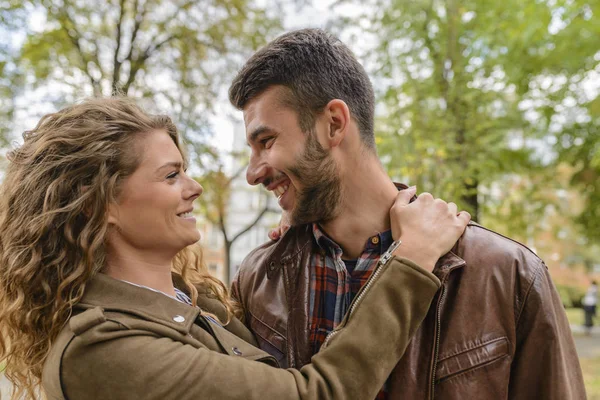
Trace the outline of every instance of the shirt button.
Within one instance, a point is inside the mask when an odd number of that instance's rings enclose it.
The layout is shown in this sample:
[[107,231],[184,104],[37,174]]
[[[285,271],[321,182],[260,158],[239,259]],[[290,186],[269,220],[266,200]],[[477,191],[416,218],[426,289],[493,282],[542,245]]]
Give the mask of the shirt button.
[[235,355],[240,356],[243,354],[237,347],[233,347],[232,350],[232,351]]
[[377,236],[375,236],[371,238],[371,240],[372,244],[377,245],[379,242],[379,237]]
[[181,323],[185,321],[185,317],[184,317],[180,315],[177,315],[172,319],[176,322]]

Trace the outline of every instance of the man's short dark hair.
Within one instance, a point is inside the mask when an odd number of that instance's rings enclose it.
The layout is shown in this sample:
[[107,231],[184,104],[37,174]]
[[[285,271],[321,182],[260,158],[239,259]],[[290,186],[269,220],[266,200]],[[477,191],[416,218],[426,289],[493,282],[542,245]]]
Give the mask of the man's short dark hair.
[[348,105],[351,115],[357,121],[362,141],[368,148],[375,149],[373,125],[374,115],[374,95],[371,83],[364,69],[351,52],[339,39],[321,29],[304,29],[287,33],[277,38],[255,53],[238,73],[233,81],[229,90],[229,101],[241,111],[247,103],[273,85],[284,85],[290,92],[281,100],[298,113],[300,128],[305,132],[310,132],[314,128],[315,118],[332,99],[341,99]]

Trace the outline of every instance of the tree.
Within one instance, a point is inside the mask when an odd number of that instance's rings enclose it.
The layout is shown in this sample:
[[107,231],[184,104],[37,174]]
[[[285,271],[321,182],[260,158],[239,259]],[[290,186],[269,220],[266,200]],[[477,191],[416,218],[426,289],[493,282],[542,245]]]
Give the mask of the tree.
[[[15,62],[17,52],[9,40],[0,42],[0,149],[8,145],[11,127],[11,123],[13,119],[15,107],[15,99],[18,92],[18,88],[22,86],[22,77],[17,68]],[[25,20],[27,16],[18,1],[11,0],[4,3],[0,13],[0,37],[7,38],[11,38],[14,33]]]
[[381,111],[377,126],[379,151],[391,175],[407,179],[441,197],[456,200],[476,218],[482,215],[482,190],[509,174],[531,175],[546,173],[556,159],[556,153],[549,159],[541,156],[552,149],[547,143],[549,123],[540,118],[541,110],[548,120],[560,114],[560,110],[545,107],[550,100],[560,103],[566,97],[559,89],[572,82],[574,77],[594,68],[590,60],[598,50],[588,12],[589,7],[584,1],[522,2],[515,0],[497,2],[489,0],[431,0],[405,1],[373,0],[368,7],[373,11],[367,18],[371,30],[381,41],[369,58],[373,61]]
[[586,2],[579,1],[566,7],[562,15],[567,26],[563,29],[565,40],[557,50],[555,62],[554,74],[563,77],[564,83],[540,110],[540,114],[544,116],[544,122],[551,133],[555,150],[558,155],[558,162],[571,165],[575,168],[570,183],[583,201],[584,205],[576,220],[591,243],[600,243],[600,92],[600,45],[596,39],[600,33],[600,26],[597,21],[600,14],[600,4],[596,2]]
[[262,205],[252,220],[243,228],[239,231],[234,233],[229,231],[228,222],[230,202],[234,200],[231,195],[236,179],[247,169],[247,163],[245,163],[232,174],[228,175],[225,171],[222,163],[217,163],[215,168],[209,172],[205,173],[202,177],[197,179],[202,185],[206,189],[200,199],[202,212],[206,219],[220,230],[224,240],[224,275],[223,279],[226,283],[230,283],[231,279],[231,248],[236,241],[258,224],[265,215],[270,212],[277,213],[279,212],[270,208],[267,193],[261,192],[264,198]]
[[13,14],[26,8],[42,22],[29,31],[16,62],[28,77],[32,89],[43,85],[54,88],[47,100],[58,107],[85,96],[122,94],[146,99],[163,113],[169,114],[180,126],[190,148],[190,154],[195,164],[201,165],[210,129],[207,119],[213,104],[240,58],[256,48],[273,32],[281,28],[279,20],[249,0],[208,0],[200,2],[192,0],[117,0],[98,2],[94,0],[29,0],[20,3],[20,8],[14,8]]

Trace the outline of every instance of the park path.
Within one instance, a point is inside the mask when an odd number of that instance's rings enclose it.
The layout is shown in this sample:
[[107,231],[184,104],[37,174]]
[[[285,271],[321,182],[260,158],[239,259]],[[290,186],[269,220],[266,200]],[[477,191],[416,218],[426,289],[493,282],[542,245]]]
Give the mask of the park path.
[[576,347],[579,358],[596,358],[600,357],[600,326],[595,326],[592,331],[590,335],[586,335],[584,329],[581,327],[575,326],[571,326],[572,331],[574,336]]

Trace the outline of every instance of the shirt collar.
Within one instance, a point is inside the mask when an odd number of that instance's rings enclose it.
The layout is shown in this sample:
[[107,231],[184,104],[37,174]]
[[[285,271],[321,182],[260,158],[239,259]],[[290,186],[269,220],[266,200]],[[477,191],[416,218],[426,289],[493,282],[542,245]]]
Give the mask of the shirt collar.
[[[377,253],[381,254],[387,250],[393,241],[391,230],[386,230],[388,231],[381,232],[371,236],[367,240],[363,249],[363,253]],[[313,223],[312,231],[317,244],[324,251],[334,251],[337,255],[342,255],[342,250],[338,244],[329,237],[327,235],[317,223]]]

